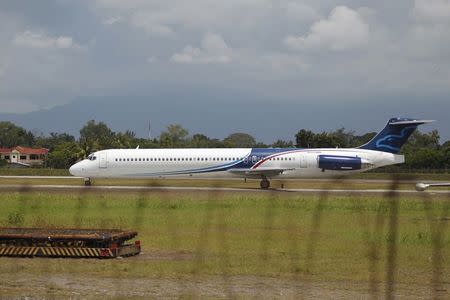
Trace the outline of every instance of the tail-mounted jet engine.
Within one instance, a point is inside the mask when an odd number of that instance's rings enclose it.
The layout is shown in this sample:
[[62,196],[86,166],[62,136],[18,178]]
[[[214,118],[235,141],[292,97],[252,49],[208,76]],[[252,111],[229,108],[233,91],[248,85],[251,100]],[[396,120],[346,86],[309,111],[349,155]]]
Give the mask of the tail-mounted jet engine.
[[359,157],[351,156],[326,155],[318,155],[318,167],[323,170],[333,170],[342,171],[357,170],[370,168],[373,164],[366,160]]

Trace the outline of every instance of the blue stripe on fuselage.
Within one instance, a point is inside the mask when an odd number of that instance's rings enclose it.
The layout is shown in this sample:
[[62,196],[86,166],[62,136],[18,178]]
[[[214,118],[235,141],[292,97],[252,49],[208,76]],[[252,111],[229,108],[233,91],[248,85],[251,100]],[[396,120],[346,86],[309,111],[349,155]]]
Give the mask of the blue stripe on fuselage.
[[267,157],[268,156],[280,153],[293,151],[294,150],[300,150],[300,148],[252,148],[251,152],[247,158],[243,160],[240,164],[239,164],[233,167],[236,168],[240,168],[244,169],[246,168],[250,169],[251,168],[259,161]]
[[179,175],[199,173],[206,173],[211,172],[226,171],[230,169],[249,169],[259,161],[263,159],[268,156],[280,153],[293,151],[294,150],[301,150],[298,148],[252,148],[250,154],[242,160],[237,160],[230,163],[209,167],[203,168],[182,170],[178,171],[173,171],[139,174],[127,174],[130,176],[154,176],[175,175]]

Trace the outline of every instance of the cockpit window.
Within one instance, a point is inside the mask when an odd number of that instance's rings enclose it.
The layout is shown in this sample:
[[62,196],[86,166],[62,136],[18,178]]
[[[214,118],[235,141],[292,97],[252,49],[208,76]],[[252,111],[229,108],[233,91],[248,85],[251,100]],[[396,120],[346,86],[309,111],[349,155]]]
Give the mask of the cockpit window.
[[97,157],[93,154],[91,154],[86,158],[92,161],[96,160]]

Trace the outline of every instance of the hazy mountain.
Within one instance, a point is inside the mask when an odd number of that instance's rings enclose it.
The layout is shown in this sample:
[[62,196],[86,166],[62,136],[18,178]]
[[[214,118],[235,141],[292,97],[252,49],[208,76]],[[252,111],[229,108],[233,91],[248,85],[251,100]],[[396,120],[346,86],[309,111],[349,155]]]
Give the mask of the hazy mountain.
[[[450,124],[445,111],[440,115],[419,105],[410,105],[406,108],[399,102],[393,101],[390,107],[382,107],[373,102],[372,106],[366,103],[325,103],[318,101],[312,101],[307,105],[300,103],[284,101],[280,103],[273,99],[255,99],[241,93],[234,94],[227,91],[227,96],[213,94],[205,92],[155,91],[151,96],[138,96],[86,97],[76,99],[71,103],[46,110],[41,110],[23,114],[0,114],[0,120],[9,120],[28,129],[47,133],[52,131],[61,132],[68,132],[77,136],[80,128],[90,119],[106,122],[113,130],[134,130],[138,136],[146,137],[149,120],[151,123],[152,135],[156,136],[169,124],[178,123],[187,128],[191,134],[203,133],[211,137],[222,138],[231,133],[240,131],[250,133],[259,141],[272,142],[279,138],[293,140],[296,132],[303,127],[317,131],[336,129],[342,127],[361,133],[379,130],[391,116],[408,116],[439,120],[439,122],[425,127],[426,131],[438,128],[444,141],[449,139]],[[242,102],[237,100],[246,98]]]

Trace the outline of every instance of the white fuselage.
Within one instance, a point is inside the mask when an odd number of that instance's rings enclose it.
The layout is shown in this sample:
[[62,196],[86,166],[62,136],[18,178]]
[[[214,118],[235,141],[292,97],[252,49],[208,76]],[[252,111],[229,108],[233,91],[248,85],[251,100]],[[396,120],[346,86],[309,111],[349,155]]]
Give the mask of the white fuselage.
[[[352,174],[383,166],[395,164],[404,163],[404,156],[380,151],[353,148],[345,149],[332,148],[322,149],[278,149],[248,148],[214,149],[207,148],[203,149],[114,149],[98,151],[92,154],[88,158],[73,165],[70,169],[71,175],[89,178],[147,178],[175,176],[229,177],[266,178],[309,178],[332,177]],[[361,168],[356,170],[336,170],[319,168],[319,156],[327,155],[341,157],[353,157],[361,160]],[[268,175],[262,175],[266,170]]]

